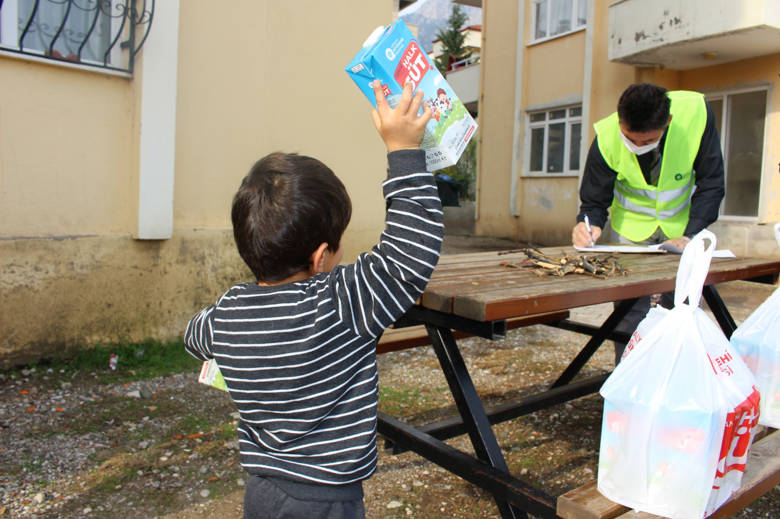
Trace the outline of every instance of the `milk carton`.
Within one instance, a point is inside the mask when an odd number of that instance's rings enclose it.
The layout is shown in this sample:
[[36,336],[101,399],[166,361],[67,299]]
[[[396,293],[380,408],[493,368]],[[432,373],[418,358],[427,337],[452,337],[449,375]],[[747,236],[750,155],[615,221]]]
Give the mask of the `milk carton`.
[[477,125],[455,93],[431,61],[402,20],[388,26],[377,28],[367,39],[362,48],[347,66],[346,71],[372,104],[376,107],[375,96],[371,85],[374,80],[379,80],[391,107],[395,107],[399,102],[404,84],[408,81],[412,83],[415,90],[420,89],[424,92],[424,101],[432,110],[433,116],[428,124],[420,147],[425,150],[427,169],[432,172],[455,164],[477,129]]
[[204,362],[199,377],[199,382],[209,386],[211,386],[224,391],[227,391],[226,384],[217,364],[216,360],[212,359]]

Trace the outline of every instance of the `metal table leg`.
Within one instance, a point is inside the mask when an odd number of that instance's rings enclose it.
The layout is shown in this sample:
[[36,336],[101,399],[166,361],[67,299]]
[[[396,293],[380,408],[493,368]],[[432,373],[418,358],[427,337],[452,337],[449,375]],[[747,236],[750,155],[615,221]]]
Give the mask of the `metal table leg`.
[[716,320],[723,331],[728,339],[736,329],[736,324],[719,294],[714,285],[703,286],[702,294]]
[[637,299],[627,299],[621,301],[599,329],[586,344],[580,352],[554,383],[549,387],[556,388],[568,384],[576,375],[599,348],[606,338],[610,336],[616,327],[633,306]]
[[[450,329],[426,324],[427,330],[432,340],[433,345],[455,401],[478,458],[486,462],[490,465],[508,474],[509,470],[494,434],[484,409]],[[496,503],[503,519],[528,518],[527,514],[504,500],[496,497]]]

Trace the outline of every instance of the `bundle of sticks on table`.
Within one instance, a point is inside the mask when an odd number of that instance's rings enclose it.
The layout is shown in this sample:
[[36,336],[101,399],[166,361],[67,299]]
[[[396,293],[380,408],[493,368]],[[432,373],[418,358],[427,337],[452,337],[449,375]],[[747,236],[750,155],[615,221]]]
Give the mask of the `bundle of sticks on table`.
[[519,263],[504,262],[500,265],[510,268],[531,268],[536,275],[542,276],[549,275],[564,276],[571,273],[588,275],[600,278],[605,278],[616,275],[627,275],[628,270],[622,267],[615,256],[593,255],[589,256],[581,255],[569,255],[563,254],[558,257],[551,257],[534,248],[527,248],[500,252],[498,254],[507,254],[517,252],[523,252],[528,259]]

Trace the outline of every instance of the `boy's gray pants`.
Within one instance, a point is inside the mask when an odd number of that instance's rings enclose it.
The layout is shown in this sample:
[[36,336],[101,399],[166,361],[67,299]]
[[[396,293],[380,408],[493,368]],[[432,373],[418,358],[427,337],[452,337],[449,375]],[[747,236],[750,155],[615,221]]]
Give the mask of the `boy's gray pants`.
[[362,484],[358,483],[344,486],[318,485],[311,485],[284,480],[248,475],[248,479],[244,499],[243,519],[365,519],[365,513],[363,501]]

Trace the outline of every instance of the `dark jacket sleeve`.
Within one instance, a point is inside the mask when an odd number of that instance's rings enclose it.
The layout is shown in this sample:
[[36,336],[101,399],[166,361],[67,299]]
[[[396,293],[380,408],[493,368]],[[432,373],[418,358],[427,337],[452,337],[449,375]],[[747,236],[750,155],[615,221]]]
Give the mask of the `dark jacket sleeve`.
[[580,191],[580,197],[581,203],[577,221],[584,221],[584,216],[588,216],[590,224],[604,229],[608,214],[608,209],[612,203],[614,184],[617,176],[616,172],[607,165],[600,151],[595,137],[587,155]]
[[725,180],[723,159],[720,140],[715,123],[715,118],[711,107],[707,103],[707,120],[697,156],[694,161],[695,181],[696,188],[691,200],[690,216],[684,235],[691,237],[717,220],[720,204],[725,194],[724,184]]

